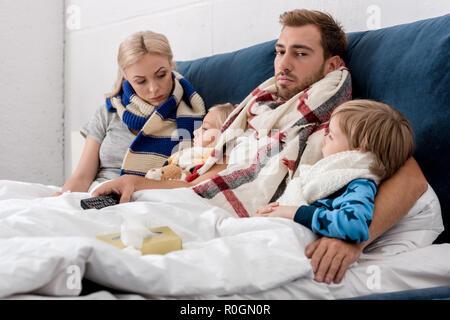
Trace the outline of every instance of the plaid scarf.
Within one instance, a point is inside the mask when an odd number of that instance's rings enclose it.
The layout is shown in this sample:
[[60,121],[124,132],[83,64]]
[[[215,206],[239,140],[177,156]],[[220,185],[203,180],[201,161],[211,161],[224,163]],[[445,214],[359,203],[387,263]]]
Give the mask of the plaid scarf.
[[132,174],[144,176],[149,169],[161,167],[168,157],[178,149],[190,145],[193,134],[195,121],[202,121],[205,114],[205,107],[202,99],[189,82],[178,73],[173,72],[174,89],[170,97],[162,104],[156,107],[149,104],[137,95],[127,80],[123,82],[121,92],[115,97],[106,99],[106,106],[109,112],[116,112],[124,123],[132,130],[139,130],[138,134],[131,144],[126,154],[122,165],[121,174]]
[[322,79],[283,103],[277,104],[275,81],[274,77],[261,84],[239,105],[228,118],[222,129],[222,133],[215,148],[203,167],[199,169],[199,174],[203,174],[222,159],[224,147],[231,159],[236,158],[233,154],[238,154],[239,162],[227,162],[227,168],[212,178],[192,188],[195,192],[215,205],[224,208],[240,217],[251,217],[257,208],[279,198],[284,191],[287,183],[293,176],[302,158],[318,160],[321,156],[320,138],[323,134],[332,112],[337,106],[351,98],[351,77],[347,68],[341,67],[337,70],[329,73]]

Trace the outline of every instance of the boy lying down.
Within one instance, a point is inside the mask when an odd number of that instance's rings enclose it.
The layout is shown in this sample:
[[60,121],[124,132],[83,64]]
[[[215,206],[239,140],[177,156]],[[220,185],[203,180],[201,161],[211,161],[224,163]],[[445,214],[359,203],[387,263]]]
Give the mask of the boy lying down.
[[322,141],[322,152],[323,158],[313,165],[300,165],[299,175],[289,183],[283,195],[276,201],[256,209],[256,216],[265,217],[282,217],[291,219],[311,229],[315,233],[358,243],[369,240],[369,230],[374,208],[374,200],[379,182],[390,177],[413,155],[414,148],[413,131],[408,121],[401,113],[387,105],[369,100],[354,100],[345,103],[335,109],[331,116],[328,130]]

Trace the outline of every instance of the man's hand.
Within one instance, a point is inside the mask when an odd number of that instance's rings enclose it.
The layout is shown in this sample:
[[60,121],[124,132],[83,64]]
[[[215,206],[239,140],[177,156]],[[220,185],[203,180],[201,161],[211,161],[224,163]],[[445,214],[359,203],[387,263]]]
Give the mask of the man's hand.
[[324,237],[323,237],[309,244],[305,250],[305,255],[311,259],[311,265],[315,276],[314,280],[318,282],[324,282],[328,284],[332,282],[339,283],[342,279],[349,266],[358,259],[362,252],[362,248],[356,244],[352,244],[339,239]]
[[120,203],[130,202],[131,196],[134,192],[138,190],[138,186],[145,178],[140,176],[134,175],[124,175],[120,177],[105,183],[98,187],[92,194],[93,197],[95,197],[109,194],[114,193],[120,196]]

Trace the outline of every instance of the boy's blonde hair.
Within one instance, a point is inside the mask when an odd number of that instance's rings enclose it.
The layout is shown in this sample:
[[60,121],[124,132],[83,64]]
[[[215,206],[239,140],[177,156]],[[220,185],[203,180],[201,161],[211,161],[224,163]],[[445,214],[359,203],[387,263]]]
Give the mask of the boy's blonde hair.
[[230,103],[226,103],[224,104],[218,104],[214,105],[210,108],[209,108],[208,112],[214,111],[216,115],[215,117],[216,121],[216,127],[220,130],[225,122],[225,121],[234,109],[235,107]]
[[352,100],[341,105],[334,110],[331,117],[339,116],[338,120],[340,128],[348,138],[349,145],[350,149],[357,149],[363,152],[373,152],[376,157],[376,164],[370,169],[375,174],[385,179],[393,175],[414,153],[414,137],[412,128],[408,120],[398,111],[388,105],[370,100]]
[[168,40],[164,35],[150,31],[141,31],[130,35],[120,44],[117,57],[118,67],[118,77],[114,85],[113,91],[105,95],[108,98],[116,96],[121,90],[122,83],[125,79],[124,74],[124,70],[129,66],[135,63],[146,54],[158,54],[167,58],[172,68],[176,69],[176,64],[173,60],[173,54]]

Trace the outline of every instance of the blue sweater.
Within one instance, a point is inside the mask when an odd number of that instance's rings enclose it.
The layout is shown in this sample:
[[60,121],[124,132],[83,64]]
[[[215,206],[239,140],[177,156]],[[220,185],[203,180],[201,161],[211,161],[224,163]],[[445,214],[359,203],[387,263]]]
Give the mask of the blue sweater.
[[372,220],[374,205],[374,200],[377,190],[376,184],[373,181],[365,179],[357,179],[352,181],[345,187],[331,195],[326,199],[319,200],[309,205],[304,205],[299,207],[294,217],[295,221],[309,228],[315,233],[321,234],[328,237],[337,238],[358,243],[369,239],[369,233],[368,229]]

